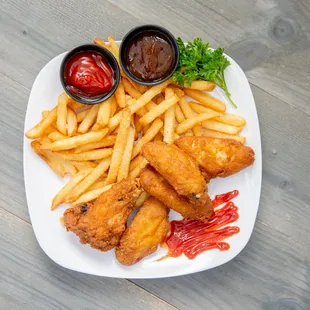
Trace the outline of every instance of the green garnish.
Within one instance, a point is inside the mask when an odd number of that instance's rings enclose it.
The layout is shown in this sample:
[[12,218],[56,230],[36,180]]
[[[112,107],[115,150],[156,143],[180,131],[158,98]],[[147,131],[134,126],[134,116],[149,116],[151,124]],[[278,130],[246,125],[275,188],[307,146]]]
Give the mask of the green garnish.
[[223,55],[224,49],[220,48],[213,50],[210,48],[209,43],[204,43],[201,38],[194,39],[193,42],[188,42],[186,46],[181,38],[177,38],[177,42],[179,46],[180,53],[179,66],[177,70],[173,75],[172,80],[182,86],[186,85],[190,86],[193,80],[205,80],[214,82],[223,89],[232,105],[237,108],[235,103],[232,101],[230,92],[228,91],[224,75],[224,71],[230,64],[229,60]]

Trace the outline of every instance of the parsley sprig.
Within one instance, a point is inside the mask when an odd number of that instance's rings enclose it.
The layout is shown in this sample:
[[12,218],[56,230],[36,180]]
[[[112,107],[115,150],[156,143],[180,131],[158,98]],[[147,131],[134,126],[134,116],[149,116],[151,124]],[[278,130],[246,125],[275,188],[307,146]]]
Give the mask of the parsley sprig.
[[230,64],[229,60],[223,55],[224,49],[220,48],[213,50],[210,48],[209,43],[204,43],[201,38],[194,39],[193,42],[188,42],[186,46],[181,38],[177,38],[177,42],[179,46],[180,54],[179,66],[172,79],[181,86],[187,85],[191,85],[193,80],[205,80],[214,82],[223,89],[229,100],[234,105],[232,106],[237,107],[231,98],[231,95],[227,87],[224,75],[224,71]]

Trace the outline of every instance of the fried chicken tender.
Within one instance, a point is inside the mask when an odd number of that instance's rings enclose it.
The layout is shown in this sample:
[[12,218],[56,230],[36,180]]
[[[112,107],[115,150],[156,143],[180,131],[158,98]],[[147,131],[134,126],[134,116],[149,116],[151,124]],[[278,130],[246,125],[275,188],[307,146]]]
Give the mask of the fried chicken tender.
[[164,204],[169,208],[181,214],[185,218],[201,220],[205,220],[209,219],[213,212],[213,207],[212,202],[210,198],[207,193],[203,193],[200,198],[195,200],[195,202],[184,196],[180,196],[168,182],[157,172],[149,165],[142,170],[140,177],[141,186],[151,195],[153,196]]
[[140,185],[137,179],[125,179],[120,182],[112,186],[112,188],[101,195],[92,203],[86,203],[66,210],[64,214],[64,224],[68,231],[72,231],[79,237],[82,244],[88,243],[91,247],[103,251],[107,251],[118,245],[121,237],[126,228],[126,223],[129,216],[135,205],[136,200],[141,192]]
[[193,159],[180,149],[174,145],[169,145],[165,143],[157,141],[158,142],[150,142],[143,145],[141,153],[147,159],[151,165],[158,172],[170,183],[179,195],[190,196],[194,196],[202,194],[205,189],[206,183],[201,173],[197,164]]
[[153,197],[149,197],[140,209],[129,226],[125,231],[121,238],[119,246],[115,250],[116,257],[119,262],[124,265],[132,265],[138,262],[146,256],[155,252],[160,244],[168,233],[170,228],[170,224],[168,218],[169,209],[159,201]]
[[238,141],[231,139],[220,139],[208,137],[203,137],[185,136],[180,138],[175,142],[177,146],[197,161],[207,182],[211,179],[217,177],[226,177],[232,175],[253,164],[255,157],[253,149],[244,145]]

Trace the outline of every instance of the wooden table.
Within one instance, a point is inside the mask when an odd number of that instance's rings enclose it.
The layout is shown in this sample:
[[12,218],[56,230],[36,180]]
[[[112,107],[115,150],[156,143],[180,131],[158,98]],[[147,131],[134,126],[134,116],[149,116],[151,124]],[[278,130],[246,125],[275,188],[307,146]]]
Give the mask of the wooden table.
[[[0,128],[0,263],[1,267],[0,284],[0,309],[7,309],[240,309],[310,309],[310,88],[310,0],[236,0],[184,1],[120,0],[116,1],[94,0],[83,1],[65,0],[2,0],[0,15],[0,69],[1,99]],[[35,238],[29,219],[24,190],[22,160],[22,146],[24,118],[30,89],[37,74],[48,61],[60,53],[83,43],[90,42],[95,35],[104,38],[113,33],[118,40],[131,28],[146,23],[156,23],[168,28],[176,35],[188,40],[198,36],[210,42],[213,47],[224,46],[228,54],[238,61],[250,80],[259,115],[263,147],[263,181],[260,208],[253,235],[245,249],[232,261],[213,270],[176,278],[151,280],[117,280],[86,275],[64,269],[52,262],[41,250]]]

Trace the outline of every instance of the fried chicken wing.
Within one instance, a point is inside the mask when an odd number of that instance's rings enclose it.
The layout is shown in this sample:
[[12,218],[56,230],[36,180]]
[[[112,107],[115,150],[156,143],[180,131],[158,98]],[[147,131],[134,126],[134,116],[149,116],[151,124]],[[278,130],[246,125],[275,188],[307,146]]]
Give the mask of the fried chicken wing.
[[142,170],[140,177],[141,186],[151,195],[153,196],[164,204],[169,208],[174,210],[179,213],[185,218],[195,219],[200,220],[205,220],[209,219],[213,212],[213,207],[212,202],[210,198],[207,193],[203,193],[200,198],[195,201],[191,200],[184,196],[180,196],[174,189],[165,179],[165,178],[155,171],[152,167],[148,165],[147,167]]
[[206,181],[216,177],[226,177],[232,175],[249,166],[254,163],[255,155],[253,149],[244,145],[238,141],[231,139],[220,139],[208,137],[203,137],[185,136],[178,139],[175,143],[180,148],[198,162]]
[[132,265],[138,262],[144,257],[153,253],[157,250],[158,246],[163,240],[168,233],[170,228],[170,224],[168,218],[169,209],[159,201],[153,197],[149,197],[140,209],[129,226],[121,237],[119,246],[115,250],[116,257],[119,262],[124,265]]
[[112,188],[105,192],[92,203],[86,203],[66,210],[64,214],[64,223],[68,231],[72,231],[79,237],[82,244],[88,243],[93,248],[103,251],[107,251],[118,245],[122,234],[125,230],[128,217],[135,205],[135,203],[141,191],[139,183],[136,179],[125,179],[120,182],[112,186]]
[[171,184],[178,194],[188,196],[195,196],[203,193],[206,185],[206,183],[202,175],[196,162],[184,152],[174,145],[169,145],[162,142],[148,142],[142,148],[142,154],[156,170],[158,172]]

